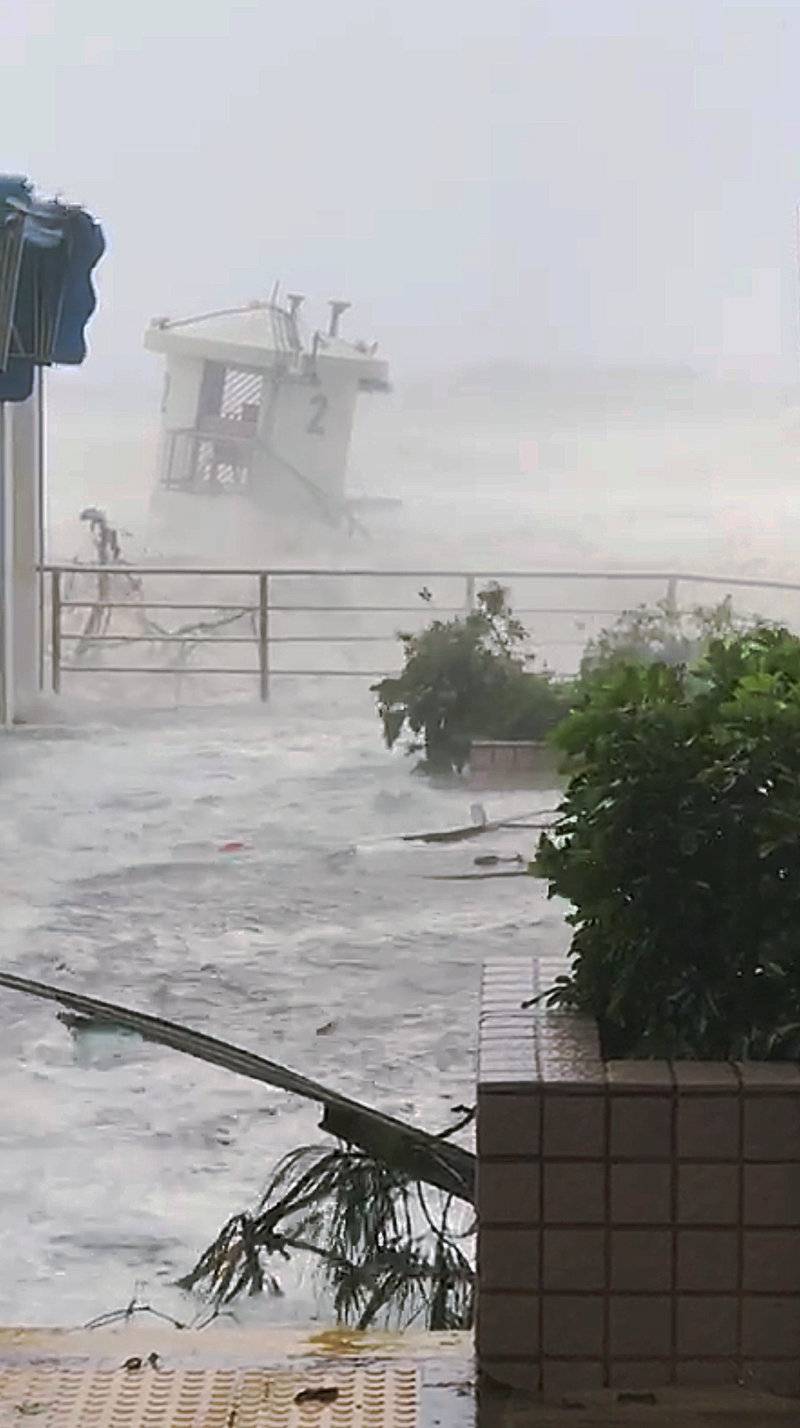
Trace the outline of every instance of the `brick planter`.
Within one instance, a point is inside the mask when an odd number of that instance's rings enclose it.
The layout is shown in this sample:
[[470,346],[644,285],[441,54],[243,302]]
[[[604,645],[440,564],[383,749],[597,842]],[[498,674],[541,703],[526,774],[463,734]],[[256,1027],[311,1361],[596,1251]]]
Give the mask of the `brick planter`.
[[487,964],[482,999],[478,1101],[478,1362],[480,1371],[504,1383],[546,1391],[740,1383],[787,1393],[800,1393],[800,1067],[793,1064],[603,1061],[594,1023],[572,1013],[521,1008],[562,967],[520,959]]
[[469,786],[477,789],[541,787],[552,787],[560,782],[558,753],[547,743],[540,741],[515,741],[475,740],[471,745],[469,765]]

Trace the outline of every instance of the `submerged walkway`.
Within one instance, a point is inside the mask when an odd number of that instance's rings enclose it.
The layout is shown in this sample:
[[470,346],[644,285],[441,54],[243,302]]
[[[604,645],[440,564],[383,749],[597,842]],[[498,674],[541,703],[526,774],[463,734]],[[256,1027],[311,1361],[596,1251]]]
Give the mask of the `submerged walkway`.
[[[103,721],[88,725],[82,708],[71,727],[19,731],[0,742],[0,964],[4,970],[126,1005],[243,1046],[401,1119],[438,1132],[473,1095],[480,969],[485,956],[529,952],[533,935],[544,948],[565,940],[560,911],[532,879],[473,882],[428,880],[473,871],[477,852],[528,853],[536,832],[506,832],[458,845],[403,844],[401,834],[469,823],[473,793],[414,778],[409,761],[385,751],[371,699],[334,706],[327,691],[302,703],[278,696],[271,707],[135,714],[103,710]],[[173,1288],[231,1214],[253,1204],[283,1153],[322,1140],[317,1106],[117,1031],[70,1031],[50,1006],[5,990],[0,995],[0,1201],[0,1323],[78,1325],[139,1298],[183,1322],[202,1310]],[[249,1326],[331,1319],[332,1311],[299,1260],[278,1268],[285,1296],[239,1306]],[[527,793],[480,796],[490,815],[552,804],[552,796]]]

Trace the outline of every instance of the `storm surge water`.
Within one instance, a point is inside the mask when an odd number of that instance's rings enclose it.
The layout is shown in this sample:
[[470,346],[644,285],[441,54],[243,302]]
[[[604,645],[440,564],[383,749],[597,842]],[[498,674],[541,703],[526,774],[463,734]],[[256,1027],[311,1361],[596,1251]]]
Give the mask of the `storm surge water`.
[[[405,845],[399,834],[467,823],[471,793],[414,778],[408,758],[385,751],[367,682],[278,681],[268,706],[257,706],[254,687],[213,685],[213,707],[198,708],[188,682],[176,707],[174,689],[100,677],[88,702],[78,681],[42,709],[42,725],[5,740],[0,749],[0,829],[4,915],[0,940],[4,968],[126,1003],[229,1039],[433,1130],[473,1096],[479,972],[486,956],[561,950],[569,940],[562,913],[535,881],[439,882],[441,873],[471,871],[475,847]],[[426,569],[693,569],[721,575],[792,579],[797,567],[798,525],[784,518],[795,506],[797,450],[790,409],[780,393],[733,394],[660,380],[644,391],[534,401],[484,376],[477,389],[462,377],[402,393],[360,425],[352,456],[353,486],[402,500],[341,552],[341,564]],[[0,1000],[4,1094],[0,1117],[0,1317],[4,1322],[78,1323],[140,1297],[183,1320],[195,1312],[173,1286],[230,1213],[251,1204],[283,1152],[318,1138],[314,1107],[119,1033],[69,1030],[49,1008],[4,992]],[[133,559],[145,555],[152,445],[144,419],[74,400],[75,389],[54,386],[49,555],[67,560],[81,548],[80,508],[100,505],[124,530]],[[285,1298],[249,1301],[238,1313],[281,1320],[331,1317],[304,1264],[281,1271]],[[552,806],[554,790],[486,797],[489,816]],[[505,832],[482,839],[480,852],[530,855],[535,834]],[[583,626],[572,622],[576,656]]]

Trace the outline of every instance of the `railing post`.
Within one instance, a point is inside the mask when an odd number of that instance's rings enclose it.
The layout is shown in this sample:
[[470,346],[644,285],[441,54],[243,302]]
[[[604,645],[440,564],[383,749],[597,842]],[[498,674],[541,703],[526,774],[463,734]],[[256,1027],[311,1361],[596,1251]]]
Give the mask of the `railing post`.
[[54,569],[51,573],[51,685],[54,693],[60,693],[61,683],[61,596],[60,571]]
[[669,615],[674,618],[678,616],[678,601],[677,597],[678,587],[678,581],[677,577],[673,576],[668,579],[665,600],[666,609]]
[[465,614],[469,615],[475,610],[475,579],[474,575],[467,575],[465,578]]
[[266,572],[261,572],[258,577],[259,581],[258,647],[259,653],[260,695],[261,702],[267,702],[269,697],[269,577]]

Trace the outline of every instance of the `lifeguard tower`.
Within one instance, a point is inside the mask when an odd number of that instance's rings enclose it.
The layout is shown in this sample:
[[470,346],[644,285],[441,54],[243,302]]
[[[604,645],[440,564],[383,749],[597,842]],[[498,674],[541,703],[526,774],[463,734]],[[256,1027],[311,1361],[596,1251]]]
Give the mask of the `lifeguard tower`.
[[254,521],[263,528],[289,520],[312,527],[346,528],[350,515],[346,486],[347,460],[358,395],[389,390],[388,366],[372,344],[346,341],[340,334],[341,319],[350,304],[333,300],[327,330],[307,332],[301,317],[302,297],[293,293],[281,302],[275,294],[270,300],[180,320],[153,320],[144,339],[147,349],[164,355],[166,366],[157,475],[153,512],[162,542],[180,530],[198,530],[199,507],[213,502],[215,533],[224,525],[251,531]]

